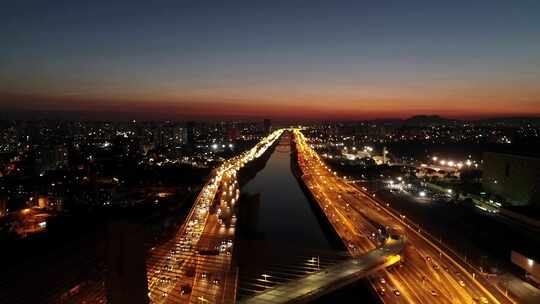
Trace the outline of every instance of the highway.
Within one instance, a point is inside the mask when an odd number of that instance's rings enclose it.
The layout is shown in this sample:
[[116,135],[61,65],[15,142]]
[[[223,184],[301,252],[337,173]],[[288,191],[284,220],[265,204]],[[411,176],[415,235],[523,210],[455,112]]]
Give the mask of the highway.
[[239,197],[239,187],[237,179],[237,172],[248,163],[260,157],[281,135],[284,130],[276,130],[262,140],[251,149],[222,163],[218,168],[214,169],[209,179],[199,194],[184,223],[172,239],[157,248],[153,248],[147,263],[149,297],[150,303],[230,303],[235,301],[236,283],[236,270],[232,265],[236,221],[235,206]]
[[301,131],[297,129],[294,132],[299,166],[302,172],[302,178],[323,211],[352,256],[357,256],[370,250],[379,245],[385,227],[391,234],[406,235],[407,241],[402,263],[382,271],[371,279],[370,281],[384,303],[513,303],[508,299],[478,274],[467,270],[463,263],[446,253],[424,235],[416,230],[415,225],[405,218],[392,212],[385,204],[376,200],[373,195],[356,186],[329,169],[310,146]]

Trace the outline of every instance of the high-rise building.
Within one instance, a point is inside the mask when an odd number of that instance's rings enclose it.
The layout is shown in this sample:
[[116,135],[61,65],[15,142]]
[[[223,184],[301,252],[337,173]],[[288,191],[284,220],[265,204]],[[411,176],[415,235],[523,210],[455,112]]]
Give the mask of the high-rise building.
[[172,144],[174,144],[175,129],[169,125],[163,125],[156,128],[153,135],[154,137],[154,143],[155,147],[161,148],[162,147],[168,147]]
[[187,128],[180,126],[175,126],[173,130],[173,143],[176,145],[181,145],[186,144],[188,135],[187,134]]
[[271,120],[269,119],[264,119],[263,123],[264,129],[264,134],[268,135],[269,134],[270,134],[272,126],[271,125]]
[[191,148],[194,147],[195,143],[195,122],[193,121],[189,121],[186,125],[186,134],[187,140],[186,142],[187,146]]

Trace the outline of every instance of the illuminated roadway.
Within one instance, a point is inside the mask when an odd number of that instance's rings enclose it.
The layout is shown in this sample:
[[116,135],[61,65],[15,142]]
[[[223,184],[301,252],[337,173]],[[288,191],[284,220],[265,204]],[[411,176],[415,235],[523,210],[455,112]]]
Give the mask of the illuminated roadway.
[[237,172],[246,164],[260,157],[281,135],[284,130],[277,130],[263,139],[253,148],[226,161],[212,172],[211,177],[199,194],[184,223],[172,239],[159,247],[153,248],[148,261],[148,276],[149,302],[154,303],[230,303],[235,301],[236,283],[236,271],[232,265],[232,260],[236,220],[234,207],[239,197],[239,190],[237,178]]
[[294,131],[299,166],[302,173],[302,179],[325,214],[331,224],[353,257],[361,255],[378,246],[381,235],[380,228],[387,228],[391,234],[406,235],[407,243],[403,256],[403,263],[384,270],[370,280],[383,303],[513,303],[478,274],[467,270],[463,263],[447,254],[423,234],[417,231],[414,224],[404,217],[395,214],[384,205],[375,200],[370,194],[355,186],[329,169],[309,145],[300,130]]

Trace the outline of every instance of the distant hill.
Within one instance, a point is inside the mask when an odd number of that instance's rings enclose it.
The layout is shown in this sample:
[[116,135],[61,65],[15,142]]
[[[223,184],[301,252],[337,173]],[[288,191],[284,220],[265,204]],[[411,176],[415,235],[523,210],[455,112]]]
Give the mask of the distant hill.
[[417,115],[407,119],[403,122],[404,125],[415,126],[441,125],[442,124],[453,124],[457,122],[458,122],[458,120],[445,118],[437,115]]

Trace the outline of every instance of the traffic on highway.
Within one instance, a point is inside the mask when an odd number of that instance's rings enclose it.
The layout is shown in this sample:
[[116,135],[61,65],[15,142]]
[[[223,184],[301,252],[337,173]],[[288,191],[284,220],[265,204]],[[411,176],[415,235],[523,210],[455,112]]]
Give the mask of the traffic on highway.
[[303,174],[302,178],[334,229],[345,245],[352,256],[357,256],[372,250],[384,240],[385,233],[406,236],[407,244],[402,255],[401,262],[387,268],[371,278],[370,282],[384,303],[513,303],[510,299],[476,273],[468,269],[457,259],[448,254],[416,229],[414,223],[389,209],[387,205],[377,199],[374,194],[369,193],[353,181],[348,180],[329,168],[309,145],[300,129],[294,130],[298,162]]
[[148,296],[151,303],[230,303],[235,301],[236,283],[236,270],[232,265],[236,221],[235,206],[238,200],[240,191],[237,176],[238,172],[248,163],[262,156],[276,141],[281,135],[284,130],[276,130],[264,138],[253,148],[226,161],[213,171],[210,178],[199,194],[184,223],[173,238],[166,243],[152,250],[151,256],[148,260]]

